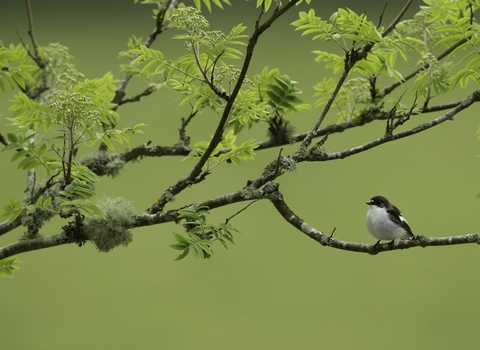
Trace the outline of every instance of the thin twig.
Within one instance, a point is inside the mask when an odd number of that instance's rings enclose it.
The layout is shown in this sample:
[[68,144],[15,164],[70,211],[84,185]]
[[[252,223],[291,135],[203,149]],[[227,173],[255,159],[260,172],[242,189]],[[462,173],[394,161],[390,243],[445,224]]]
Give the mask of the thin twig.
[[26,0],[27,14],[28,19],[29,27],[28,33],[31,39],[33,47],[35,60],[39,66],[42,61],[40,58],[38,50],[38,46],[35,35],[34,30],[33,17],[31,7],[30,0]]
[[281,156],[283,149],[284,148],[280,148],[278,155],[276,164],[276,168],[275,173],[278,173],[280,169],[281,159],[282,156]]
[[30,51],[20,35],[17,30],[17,34],[22,45],[25,49],[28,55],[43,72],[42,76],[42,80],[39,86],[32,89],[28,85],[24,88],[17,83],[17,85],[21,91],[25,93],[30,99],[34,100],[38,98],[44,91],[48,90],[47,79],[48,79],[49,69],[47,61],[42,59],[39,54],[38,47],[34,31],[33,18],[30,1],[26,0],[27,13],[29,28],[28,33],[31,39],[34,52],[30,52]]
[[3,134],[0,133],[0,144],[1,142],[4,146],[8,146],[9,143],[8,142],[4,137]]
[[185,119],[186,118],[181,118],[181,127],[179,130],[179,136],[180,140],[184,143],[185,146],[188,146],[190,143],[190,137],[186,135],[186,128],[190,122],[196,115],[198,111],[197,109],[197,111],[190,113],[190,115]]
[[386,36],[394,29],[406,12],[411,5],[413,1],[414,0],[408,0],[404,7],[402,9],[392,22],[387,28],[386,27],[383,33],[382,32],[382,37],[384,37]]
[[119,101],[117,105],[114,109],[115,110],[120,106],[127,103],[138,102],[143,97],[148,96],[157,90],[154,87],[150,86],[140,93],[136,95],[129,98],[123,99],[120,101]]
[[325,118],[329,111],[333,103],[339,92],[347,77],[352,66],[350,67],[346,67],[343,72],[337,83],[336,87],[330,96],[321,113],[314,125],[312,129],[306,136],[299,148],[306,149],[310,144],[312,139]]
[[238,211],[234,214],[225,220],[225,224],[226,224],[236,216],[240,214],[240,213],[244,211],[249,207],[258,201],[260,200],[258,199],[257,199],[253,201],[240,210]]
[[377,27],[378,28],[380,27],[383,19],[383,17],[385,13],[387,6],[388,3],[386,1],[385,4],[379,17],[379,21]]

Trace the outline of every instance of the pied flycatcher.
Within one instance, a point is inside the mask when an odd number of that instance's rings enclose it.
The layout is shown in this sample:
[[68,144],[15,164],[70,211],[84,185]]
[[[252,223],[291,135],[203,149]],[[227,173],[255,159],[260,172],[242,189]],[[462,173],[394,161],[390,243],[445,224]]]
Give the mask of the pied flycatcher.
[[393,244],[394,240],[398,238],[405,239],[411,239],[415,237],[411,230],[406,219],[402,215],[399,209],[382,196],[375,196],[365,203],[370,206],[366,216],[366,227],[371,235],[378,239],[377,243],[374,245],[378,245],[381,240],[392,240],[389,244]]

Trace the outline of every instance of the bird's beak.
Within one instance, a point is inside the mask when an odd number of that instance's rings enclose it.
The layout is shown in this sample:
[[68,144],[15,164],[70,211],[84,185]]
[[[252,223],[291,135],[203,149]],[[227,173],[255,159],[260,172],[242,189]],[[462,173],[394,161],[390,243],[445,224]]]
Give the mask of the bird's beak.
[[368,205],[372,204],[371,203],[370,201],[365,203]]

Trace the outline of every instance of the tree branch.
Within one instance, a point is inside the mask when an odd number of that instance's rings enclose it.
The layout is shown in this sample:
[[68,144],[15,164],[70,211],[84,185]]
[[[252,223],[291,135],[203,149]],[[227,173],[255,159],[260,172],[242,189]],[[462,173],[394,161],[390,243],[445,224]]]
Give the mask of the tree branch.
[[[313,135],[312,139],[321,137],[332,134],[344,132],[349,129],[355,128],[379,120],[385,120],[389,118],[389,112],[383,111],[375,107],[365,111],[360,117],[343,122],[329,125],[316,131]],[[151,141],[148,142],[123,153],[120,157],[126,162],[137,160],[143,157],[182,156],[187,156],[191,150],[187,147],[150,145]],[[254,151],[259,151],[274,148],[285,145],[297,143],[303,141],[308,133],[294,134],[290,140],[281,142],[269,140],[256,142],[257,147]],[[449,109],[455,108],[463,102],[457,101],[440,105],[422,108],[420,113],[413,112],[412,115],[417,115]],[[179,130],[181,135],[180,139],[185,142],[189,138],[185,136],[185,128],[195,115],[191,115],[182,121],[182,126]],[[228,152],[232,149],[228,148],[217,151],[215,157]]]
[[9,143],[8,142],[3,135],[3,134],[0,133],[0,143],[4,145],[4,146],[8,146]]
[[448,120],[453,120],[454,116],[474,103],[480,101],[480,90],[476,90],[474,93],[465,99],[453,109],[441,116],[406,131],[391,135],[386,134],[378,139],[370,142],[363,145],[340,151],[341,152],[315,154],[315,152],[310,152],[294,159],[297,161],[326,161],[330,160],[343,159],[349,156],[360,153],[385,143],[393,141],[413,135],[422,132],[438,125]]
[[[164,206],[176,195],[192,184],[196,182],[196,178],[202,173],[202,169],[217,146],[221,139],[231,110],[245,78],[259,37],[281,16],[295,5],[300,0],[293,0],[279,10],[273,13],[271,17],[262,25],[260,26],[257,19],[256,27],[250,38],[246,50],[245,58],[236,84],[226,104],[222,115],[211,141],[205,152],[187,177],[179,180],[175,185],[169,187],[161,196],[152,207],[146,211],[150,214],[154,214],[163,210]],[[203,178],[207,173],[202,174]]]
[[[162,5],[157,14],[156,19],[156,25],[154,29],[144,43],[144,46],[149,47],[152,45],[158,35],[162,33],[165,29],[164,21],[167,15],[176,6],[177,0],[168,0]],[[141,93],[129,99],[125,102],[122,101],[125,96],[125,90],[132,76],[127,74],[124,77],[120,83],[115,93],[115,96],[112,102],[119,105],[123,104],[127,102],[139,101],[141,96],[148,96],[145,94]],[[131,62],[132,62],[139,56],[135,56],[131,58]],[[134,99],[138,96],[138,100]],[[143,92],[145,93],[148,89]]]
[[[341,76],[338,81],[336,86],[330,97],[324,107],[320,115],[314,125],[311,131],[307,134],[299,148],[302,149],[306,149],[310,144],[312,139],[328,113],[334,101],[337,96],[349,73],[354,64],[352,65],[346,65],[346,66]],[[345,60],[348,60],[347,56]]]
[[13,221],[11,222],[9,221],[5,221],[1,223],[0,224],[0,236],[1,236],[9,232],[17,227],[21,225],[21,219],[22,218],[18,217]]
[[70,243],[74,243],[71,240],[61,233],[62,234],[58,234],[45,237],[41,237],[19,242],[13,243],[7,246],[0,248],[0,260],[17,254],[52,247]]
[[38,49],[38,45],[36,39],[34,31],[33,18],[31,7],[30,0],[26,0],[27,14],[28,21],[29,27],[28,33],[31,39],[34,52],[33,58],[40,68],[43,68],[44,64],[39,55]]
[[190,138],[186,133],[186,129],[188,125],[191,121],[196,115],[198,111],[197,111],[190,113],[190,115],[185,119],[186,118],[181,118],[181,127],[179,130],[179,138],[182,143],[186,146],[189,146],[190,142]]
[[[254,201],[266,198],[266,194],[262,191],[247,188],[242,190],[217,197],[201,202],[195,204],[191,204],[178,209],[166,211],[152,215],[144,213],[135,217],[135,221],[132,228],[138,228],[146,226],[161,224],[174,221],[176,222],[178,217],[178,210],[195,206],[206,206],[210,209],[214,209],[235,203],[247,201]],[[65,244],[80,243],[74,238],[68,238],[64,231],[62,233],[45,237],[40,237],[24,241],[20,241],[1,248],[0,249],[0,260],[14,255],[35,250],[43,249]],[[10,224],[7,222],[0,224],[0,234],[5,226],[14,224],[17,220]]]
[[404,7],[402,9],[396,17],[392,22],[387,28],[386,27],[383,33],[382,32],[382,37],[386,37],[396,26],[404,15],[413,2],[413,0],[408,0]]
[[34,31],[33,18],[31,7],[30,0],[26,0],[27,14],[29,28],[28,33],[31,39],[34,52],[33,55],[28,49],[27,45],[23,41],[19,34],[20,43],[21,42],[30,58],[34,61],[39,68],[43,71],[41,84],[32,90],[28,85],[23,89],[17,82],[17,86],[31,99],[34,100],[38,98],[44,91],[48,90],[47,80],[49,72],[47,61],[42,59],[39,54],[38,47]]
[[227,194],[194,204],[187,205],[178,209],[159,212],[155,214],[144,213],[135,217],[134,227],[140,227],[153,225],[176,221],[178,216],[178,210],[190,207],[197,206],[199,207],[204,206],[208,207],[210,210],[240,202],[254,200],[263,199],[264,195],[262,191],[249,188],[244,188],[246,189]]
[[140,101],[141,97],[149,96],[151,94],[155,91],[155,88],[151,86],[150,86],[140,93],[134,96],[120,100],[117,105],[114,109],[115,110],[120,106],[127,103],[137,102]]
[[279,213],[287,222],[312,239],[325,246],[348,251],[363,253],[374,255],[381,252],[396,250],[400,250],[417,247],[438,246],[442,246],[464,244],[471,244],[473,243],[480,244],[480,235],[479,233],[448,237],[429,237],[420,235],[410,240],[395,241],[393,244],[382,244],[378,245],[372,244],[366,244],[344,241],[334,238],[315,229],[294,213],[288,206],[284,200],[282,195],[279,191],[276,196],[270,200]]

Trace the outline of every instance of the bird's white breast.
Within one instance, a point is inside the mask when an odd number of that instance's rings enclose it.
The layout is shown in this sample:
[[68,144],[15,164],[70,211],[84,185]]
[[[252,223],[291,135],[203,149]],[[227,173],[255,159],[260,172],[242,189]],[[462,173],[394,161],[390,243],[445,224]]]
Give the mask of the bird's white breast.
[[[367,229],[371,235],[378,239],[383,240],[391,240],[399,238],[408,238],[409,234],[405,229],[394,222],[390,219],[388,214],[385,208],[381,208],[371,204],[366,217],[366,225]],[[401,219],[406,222],[406,221],[402,216]]]

